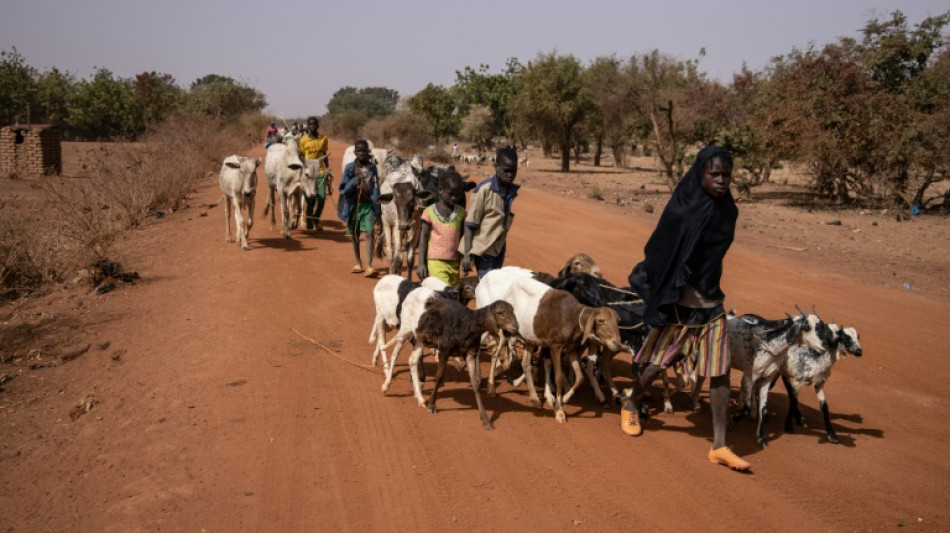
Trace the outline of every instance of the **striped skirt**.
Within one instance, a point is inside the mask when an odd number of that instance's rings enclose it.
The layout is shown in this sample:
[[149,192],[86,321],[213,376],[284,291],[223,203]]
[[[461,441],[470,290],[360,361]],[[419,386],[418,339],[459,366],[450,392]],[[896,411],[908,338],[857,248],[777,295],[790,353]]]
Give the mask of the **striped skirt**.
[[726,314],[722,314],[708,323],[694,326],[668,323],[661,328],[652,330],[648,335],[635,359],[637,363],[650,363],[665,368],[678,363],[684,365],[684,370],[690,373],[695,372],[700,376],[709,377],[728,375],[730,363]]

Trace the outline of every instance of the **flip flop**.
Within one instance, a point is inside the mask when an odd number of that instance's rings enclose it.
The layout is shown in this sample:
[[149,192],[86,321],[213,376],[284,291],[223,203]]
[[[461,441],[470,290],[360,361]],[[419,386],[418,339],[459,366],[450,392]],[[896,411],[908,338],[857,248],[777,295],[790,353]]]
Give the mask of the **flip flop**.
[[351,273],[361,273],[363,272],[363,268],[361,266],[357,265],[358,266],[354,266],[351,270]]
[[374,277],[376,273],[376,271],[371,267],[369,267],[364,274],[365,277]]

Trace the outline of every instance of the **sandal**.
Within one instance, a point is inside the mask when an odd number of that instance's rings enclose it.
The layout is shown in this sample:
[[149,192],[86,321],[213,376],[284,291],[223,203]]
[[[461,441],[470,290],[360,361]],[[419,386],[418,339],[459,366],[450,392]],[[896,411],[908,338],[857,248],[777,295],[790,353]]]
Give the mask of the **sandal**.
[[710,449],[707,456],[709,461],[714,464],[718,464],[726,466],[734,470],[741,471],[747,471],[751,468],[751,464],[739,457],[727,447],[725,446],[717,449]]
[[356,265],[351,269],[351,273],[361,273],[364,271],[363,270],[362,266],[358,265]]
[[373,267],[368,267],[364,274],[365,277],[374,277],[376,273],[376,272]]

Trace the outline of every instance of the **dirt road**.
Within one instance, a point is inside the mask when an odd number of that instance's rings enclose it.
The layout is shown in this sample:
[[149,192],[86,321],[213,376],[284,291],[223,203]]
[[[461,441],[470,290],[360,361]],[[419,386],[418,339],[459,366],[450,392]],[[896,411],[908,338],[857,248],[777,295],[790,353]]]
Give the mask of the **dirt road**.
[[[751,420],[731,429],[728,442],[754,466],[746,476],[706,462],[711,436],[710,412],[688,413],[686,396],[675,397],[676,414],[651,417],[643,436],[631,439],[620,434],[617,410],[602,410],[587,387],[567,408],[568,423],[557,424],[550,409],[532,410],[524,392],[502,384],[500,397],[486,400],[495,430],[482,430],[466,378],[450,369],[440,412],[432,416],[414,403],[403,356],[391,393],[383,397],[379,370],[369,368],[373,281],[351,273],[352,251],[329,203],[327,231],[284,241],[258,214],[248,253],[223,241],[223,208],[190,207],[138,232],[125,245],[144,281],[101,296],[74,289],[49,300],[48,320],[57,321],[58,309],[82,307],[84,321],[61,323],[75,345],[91,345],[88,352],[67,364],[24,374],[0,392],[0,523],[6,531],[574,531],[715,529],[794,531],[943,530],[950,528],[950,437],[946,378],[950,365],[944,340],[950,309],[948,297],[869,284],[836,272],[833,264],[812,264],[748,249],[740,232],[727,260],[724,286],[730,307],[774,317],[814,302],[825,318],[853,324],[861,331],[865,357],[840,360],[826,390],[841,444],[827,443],[813,393],[802,391],[803,412],[810,426],[791,435],[780,432],[787,402],[780,387],[770,396],[769,448],[755,445]],[[507,263],[552,272],[576,251],[595,257],[609,279],[623,284],[653,226],[616,210],[546,192],[535,181],[518,196]],[[209,181],[192,200],[192,207],[217,201],[217,183]],[[99,403],[74,421],[68,414],[84,397]],[[332,143],[335,170],[344,146]],[[627,360],[614,362],[627,383]]]

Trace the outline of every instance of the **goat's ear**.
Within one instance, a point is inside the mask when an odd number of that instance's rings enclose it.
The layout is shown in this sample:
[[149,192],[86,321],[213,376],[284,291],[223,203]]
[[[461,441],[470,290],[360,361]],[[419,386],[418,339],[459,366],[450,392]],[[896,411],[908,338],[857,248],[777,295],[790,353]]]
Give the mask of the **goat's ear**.
[[296,163],[292,163],[288,165],[288,168],[295,171],[302,169],[304,167],[300,164]]
[[[465,181],[463,185],[463,188],[464,192],[468,192],[472,190],[476,187],[475,183],[471,181]],[[467,176],[463,176],[463,180],[469,177]]]
[[417,198],[425,202],[427,202],[435,196],[431,191],[425,190],[425,191],[416,193]]
[[378,196],[376,200],[377,203],[383,205],[381,204],[386,204],[392,201],[393,197],[393,193],[383,193]]
[[590,309],[589,317],[584,324],[584,329],[583,342],[586,343],[590,337],[593,327],[595,323],[596,316],[596,310],[593,308],[585,307],[585,309]]
[[225,164],[228,167],[234,169],[239,169],[240,167],[240,163],[235,161],[226,161]]
[[254,160],[255,168],[259,166],[261,164],[262,160],[261,158],[255,158]]
[[570,272],[571,265],[567,264],[558,272],[557,277],[560,278],[564,278],[571,274],[571,270]]

